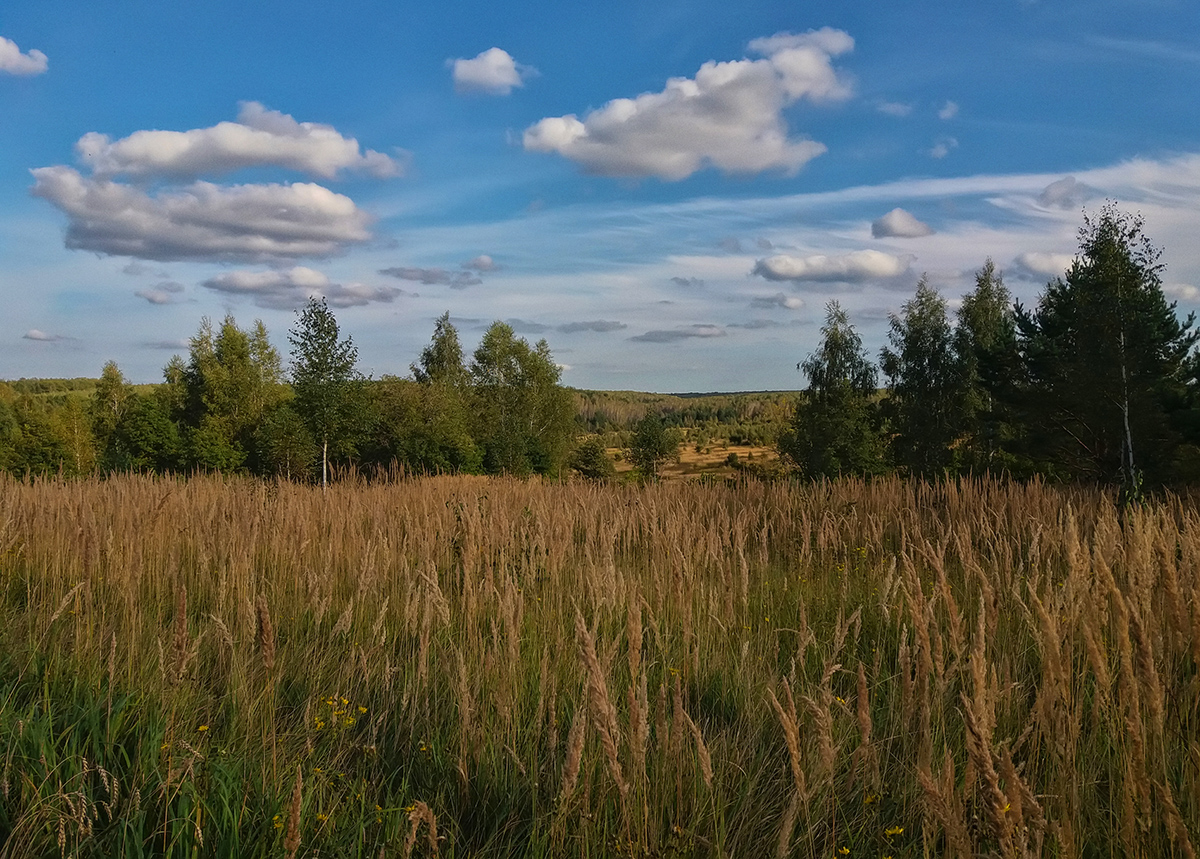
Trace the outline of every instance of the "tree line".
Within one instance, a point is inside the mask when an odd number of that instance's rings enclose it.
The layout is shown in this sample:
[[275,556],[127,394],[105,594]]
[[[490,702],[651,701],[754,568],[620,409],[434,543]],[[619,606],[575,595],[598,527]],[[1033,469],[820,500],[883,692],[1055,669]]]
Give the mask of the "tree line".
[[803,475],[816,478],[845,474],[871,475],[894,469],[923,478],[974,473],[1038,474],[1059,480],[1113,484],[1135,497],[1144,487],[1176,485],[1200,479],[1200,362],[1193,314],[1181,321],[1162,291],[1160,252],[1144,234],[1142,219],[1109,205],[1094,215],[1086,215],[1079,233],[1079,252],[1064,276],[1051,281],[1031,308],[1013,301],[991,259],[977,272],[974,289],[964,297],[952,324],[946,301],[922,278],[913,297],[891,318],[887,344],[873,364],[845,311],[835,301],[828,306],[819,347],[799,365],[809,381],[780,444],[781,454]]
[[[1064,276],[1051,281],[1031,308],[1013,300],[991,259],[983,265],[952,319],[947,301],[922,278],[912,298],[891,319],[886,345],[873,363],[845,310],[831,302],[816,350],[798,365],[808,380],[777,443],[785,468],[763,473],[814,478],[899,472],[924,479],[971,474],[994,474],[1119,485],[1127,494],[1200,480],[1200,361],[1193,315],[1181,320],[1162,292],[1160,252],[1144,234],[1142,220],[1110,205],[1083,219],[1078,256]],[[164,384],[134,388],[110,361],[89,399],[73,393],[80,380],[25,384],[21,395],[0,383],[0,467],[18,475],[125,471],[170,472],[219,471],[327,481],[332,468],[401,469],[409,473],[577,474],[601,480],[615,476],[609,449],[616,436],[641,477],[653,479],[678,449],[683,425],[698,431],[720,417],[729,403],[699,402],[677,414],[649,405],[628,406],[628,420],[564,387],[546,341],[531,345],[500,321],[489,327],[468,361],[448,313],[439,318],[409,377],[365,378],[357,368],[357,350],[323,300],[313,299],[296,316],[287,368],[260,320],[245,330],[229,315],[217,326],[204,319],[185,358],[177,355],[164,367]],[[775,425],[751,423],[747,432],[768,433]],[[37,392],[58,398],[56,408],[45,408]],[[739,421],[774,418],[736,413]]]
[[468,361],[447,313],[437,320],[432,339],[411,367],[411,378],[367,379],[358,369],[354,340],[341,334],[336,318],[322,299],[310,299],[288,335],[291,359],[286,369],[261,320],[245,330],[229,315],[216,327],[206,318],[190,341],[188,358],[176,355],[164,367],[164,382],[143,393],[127,382],[116,363],[107,363],[90,398],[68,396],[52,409],[29,396],[0,397],[0,467],[19,475],[134,471],[164,473],[239,472],[325,482],[333,468],[352,466],[361,470],[401,468],[414,473],[454,472],[562,475],[575,438],[575,406],[545,341],[530,345],[503,322],[493,323]]

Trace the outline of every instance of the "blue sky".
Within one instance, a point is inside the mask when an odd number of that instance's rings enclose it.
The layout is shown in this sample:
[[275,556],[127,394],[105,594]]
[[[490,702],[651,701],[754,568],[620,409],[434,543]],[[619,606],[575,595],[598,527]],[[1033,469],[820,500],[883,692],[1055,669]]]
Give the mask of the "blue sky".
[[1200,16],[1190,0],[915,2],[569,3],[191,2],[4,0],[0,22],[0,378],[92,375],[111,358],[135,381],[155,381],[205,317],[263,321],[282,350],[299,305],[323,294],[359,347],[364,371],[404,374],[447,310],[470,350],[491,320],[508,320],[523,337],[547,339],[570,386],[668,391],[796,389],[805,383],[794,367],[814,348],[827,301],[841,301],[873,353],[923,273],[954,306],[988,256],[1026,304],[1070,262],[1083,214],[1111,199],[1145,217],[1147,233],[1164,251],[1166,289],[1184,313],[1200,305]]

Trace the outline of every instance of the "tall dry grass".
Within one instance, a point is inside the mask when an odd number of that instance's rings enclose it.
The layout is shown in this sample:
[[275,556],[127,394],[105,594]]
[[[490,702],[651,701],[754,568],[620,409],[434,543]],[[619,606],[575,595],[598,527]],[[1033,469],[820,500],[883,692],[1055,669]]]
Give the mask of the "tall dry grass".
[[132,477],[104,481],[0,483],[0,856],[321,855],[1193,856],[1200,816],[1200,513],[1177,497],[1120,518],[1108,494],[986,480],[929,486],[892,480],[795,486],[781,484],[601,486],[460,478],[314,488],[211,477],[181,482]]

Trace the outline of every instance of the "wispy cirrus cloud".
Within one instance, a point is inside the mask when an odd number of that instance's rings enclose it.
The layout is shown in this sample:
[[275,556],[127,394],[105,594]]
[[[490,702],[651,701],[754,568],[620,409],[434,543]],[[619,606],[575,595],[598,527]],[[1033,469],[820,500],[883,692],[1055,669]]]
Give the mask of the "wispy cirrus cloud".
[[626,329],[628,324],[613,320],[593,320],[567,323],[557,325],[557,330],[564,333],[592,332],[605,333]]
[[398,279],[420,283],[426,285],[441,285],[448,286],[453,289],[463,289],[483,282],[479,276],[468,270],[460,271],[449,271],[443,268],[399,267],[381,268],[378,273]]
[[48,333],[38,329],[31,329],[21,336],[25,339],[38,342],[55,342],[70,339],[61,335]]
[[580,118],[573,114],[544,118],[526,130],[522,141],[526,150],[559,154],[579,164],[586,172],[610,176],[651,177],[677,182],[708,166],[732,174],[755,174],[770,170],[794,173],[810,160],[826,151],[825,145],[801,136],[789,136],[783,109],[803,99],[819,104],[849,99],[852,89],[849,79],[834,68],[832,59],[853,50],[854,40],[844,31],[825,28],[800,34],[782,33],[750,42],[749,49],[764,58],[704,63],[693,78],[671,78],[662,91],[614,100]]

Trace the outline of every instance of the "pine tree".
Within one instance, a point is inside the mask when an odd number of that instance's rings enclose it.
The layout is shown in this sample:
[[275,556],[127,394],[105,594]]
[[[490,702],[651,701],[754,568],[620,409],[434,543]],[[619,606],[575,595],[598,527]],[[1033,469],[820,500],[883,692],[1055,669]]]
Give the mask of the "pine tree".
[[331,442],[337,453],[348,453],[353,447],[353,436],[364,419],[363,378],[356,368],[358,352],[351,338],[341,339],[337,320],[323,299],[309,298],[288,338],[292,346],[291,381],[295,396],[295,409],[305,422],[321,451],[321,486],[327,486]]
[[1143,475],[1151,485],[1171,482],[1181,439],[1178,418],[1187,405],[1197,376],[1194,347],[1200,334],[1192,330],[1193,315],[1181,323],[1162,292],[1160,253],[1144,234],[1142,217],[1121,212],[1110,203],[1094,216],[1087,216],[1079,233],[1080,251],[1064,278],[1050,282],[1031,312],[1018,306],[1016,314],[1020,356],[1023,367],[1023,399],[1033,445],[1042,459],[1064,476],[1119,484],[1129,493],[1136,493]]
[[904,304],[901,315],[890,317],[889,346],[881,350],[881,366],[888,380],[888,393],[884,409],[891,421],[895,458],[909,473],[926,477],[944,474],[954,466],[954,444],[964,429],[965,405],[963,368],[954,349],[953,337],[947,316],[945,300],[921,277],[914,298]]
[[827,306],[826,322],[821,330],[822,340],[817,350],[797,366],[808,376],[809,386],[795,408],[792,425],[779,441],[780,453],[792,461],[805,476],[816,478],[846,474],[864,475],[877,473],[883,469],[883,449],[874,402],[876,395],[876,369],[864,352],[861,340],[838,303],[834,301]]

